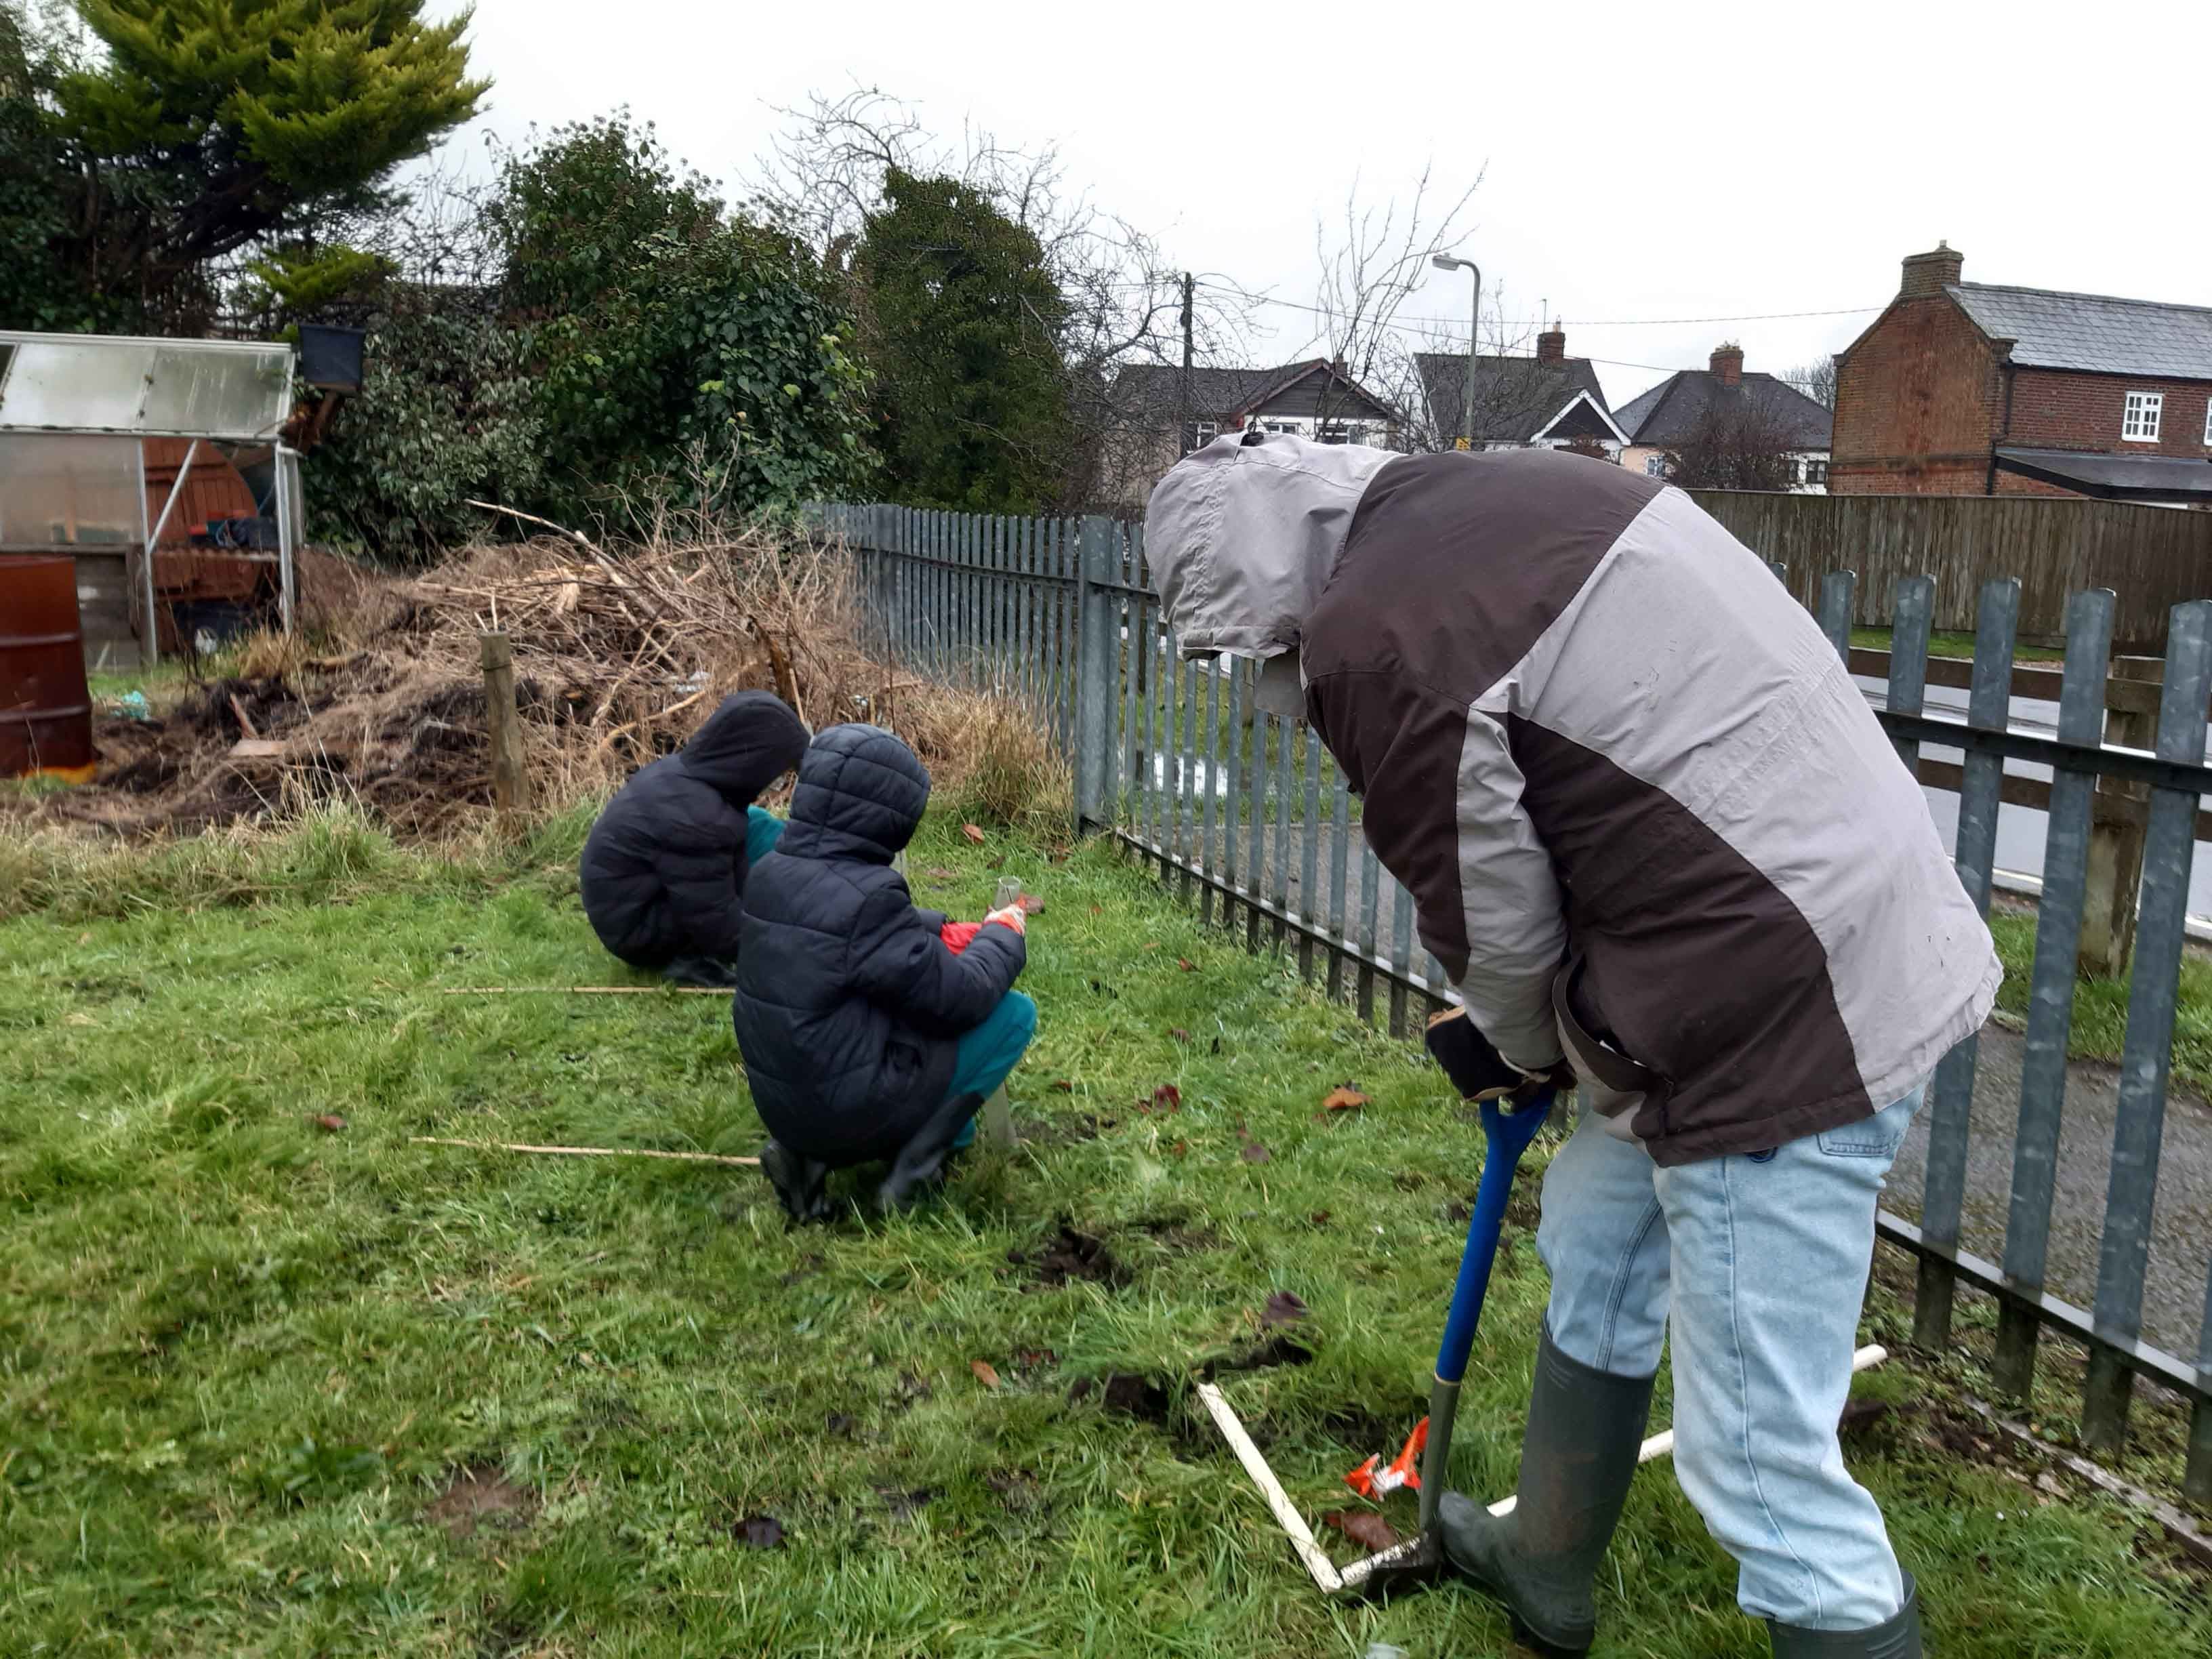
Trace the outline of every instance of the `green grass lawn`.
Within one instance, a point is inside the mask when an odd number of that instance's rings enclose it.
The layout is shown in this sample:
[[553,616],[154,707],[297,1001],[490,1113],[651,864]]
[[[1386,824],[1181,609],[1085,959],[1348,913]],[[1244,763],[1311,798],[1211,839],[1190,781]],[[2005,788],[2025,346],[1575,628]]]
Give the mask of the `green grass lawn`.
[[[1972,633],[1937,631],[1931,633],[1929,649],[1931,656],[1971,659],[1975,654],[1975,638]],[[1892,647],[1893,629],[1886,628],[1854,627],[1850,635],[1852,647],[1887,652]],[[2063,663],[2063,649],[2029,645],[2015,645],[2014,662],[2038,663]]]
[[[1504,1650],[1504,1623],[1479,1598],[1449,1587],[1381,1609],[1322,1602],[1188,1391],[1194,1366],[1248,1348],[1271,1291],[1304,1297],[1311,1362],[1224,1374],[1224,1386],[1306,1513],[1358,1506],[1338,1478],[1417,1420],[1480,1157],[1480,1136],[1424,1063],[1194,920],[1100,847],[1054,866],[1041,850],[933,819],[910,860],[924,902],[977,914],[1004,866],[1042,894],[1025,984],[1043,1007],[1040,1039],[1013,1086],[1022,1148],[971,1158],[944,1195],[908,1218],[791,1231],[753,1172],[706,1165],[512,1156],[410,1144],[414,1135],[751,1152],[759,1139],[719,998],[444,995],[448,988],[619,983],[575,908],[573,818],[502,858],[441,865],[335,819],[256,844],[214,841],[106,866],[0,849],[0,1647],[12,1654],[1358,1655],[1380,1638],[1422,1658]],[[1957,1444],[1944,1374],[1899,1362],[1861,1383],[1892,1409],[1848,1443],[1923,1583],[1934,1652],[2127,1656],[2212,1651],[2212,1606],[2131,1511]],[[1662,1467],[1641,1477],[1603,1583],[1604,1655],[1762,1655],[1765,1638],[1733,1610],[1733,1572]],[[1531,1245],[1534,1170],[1510,1231],[1461,1417],[1456,1481],[1488,1495],[1509,1489],[1544,1280]],[[1372,1102],[1319,1120],[1322,1095],[1348,1079]],[[1903,1316],[1878,1298],[1869,1328],[1894,1338]],[[1172,1083],[1179,1109],[1139,1109]]]
[[[2171,1057],[2173,1083],[2212,1101],[2212,957],[2192,946],[2182,961]],[[2121,1058],[2126,1027],[2130,981],[2103,978],[2076,981],[2068,1050],[2074,1058],[2097,1060],[2117,1065]],[[2003,906],[1993,910],[1989,923],[2007,975],[1997,1001],[2000,1012],[2024,1022],[2029,1008],[2037,918],[2035,911]]]

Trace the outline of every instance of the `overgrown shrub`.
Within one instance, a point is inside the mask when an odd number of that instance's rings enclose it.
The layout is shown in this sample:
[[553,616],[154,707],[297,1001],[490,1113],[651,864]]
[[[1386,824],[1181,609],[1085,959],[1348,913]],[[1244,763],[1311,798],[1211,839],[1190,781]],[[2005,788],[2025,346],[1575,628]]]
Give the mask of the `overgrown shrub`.
[[465,504],[471,496],[512,504],[540,502],[544,474],[544,420],[528,374],[526,335],[502,323],[477,297],[393,282],[365,360],[362,390],[341,413],[333,439],[312,456],[311,531],[319,540],[368,551],[388,563],[426,562],[486,531],[485,515]]

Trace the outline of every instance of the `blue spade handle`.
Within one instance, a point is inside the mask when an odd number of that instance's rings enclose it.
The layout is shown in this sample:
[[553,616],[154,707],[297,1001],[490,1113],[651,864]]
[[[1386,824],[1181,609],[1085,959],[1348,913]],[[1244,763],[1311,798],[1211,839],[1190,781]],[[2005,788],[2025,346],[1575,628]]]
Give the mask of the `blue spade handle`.
[[1480,1109],[1487,1151],[1470,1218],[1465,1246],[1437,1360],[1436,1377],[1455,1384],[1462,1380],[1480,1316],[1518,1162],[1548,1115],[1554,1096],[1548,1087],[1519,1102],[1484,1102]]
[[1432,1524],[1443,1487],[1458,1396],[1477,1330],[1518,1163],[1550,1112],[1554,1091],[1547,1087],[1519,1101],[1485,1102],[1480,1109],[1487,1151],[1469,1221],[1468,1235],[1438,1353],[1431,1389],[1428,1434],[1421,1467],[1420,1521],[1425,1531]]

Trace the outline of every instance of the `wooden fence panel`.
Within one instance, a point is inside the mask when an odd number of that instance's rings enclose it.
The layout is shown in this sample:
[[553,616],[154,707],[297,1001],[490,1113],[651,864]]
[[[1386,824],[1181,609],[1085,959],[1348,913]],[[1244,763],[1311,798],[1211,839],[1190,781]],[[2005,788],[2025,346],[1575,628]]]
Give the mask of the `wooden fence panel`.
[[2057,644],[2064,639],[2068,599],[2073,592],[2103,586],[2119,596],[2113,648],[2122,653],[2163,653],[2167,617],[2175,604],[2212,595],[2212,514],[2079,499],[2013,496],[1834,495],[1692,490],[1693,498],[1763,559],[1784,564],[1792,595],[1816,610],[1824,578],[1841,571],[1858,574],[1857,625],[1889,627],[1895,585],[1901,577],[1925,574],[1935,578],[1936,630],[1972,632],[1977,597],[1985,581],[2002,574],[2021,580],[2020,633],[2025,641]]

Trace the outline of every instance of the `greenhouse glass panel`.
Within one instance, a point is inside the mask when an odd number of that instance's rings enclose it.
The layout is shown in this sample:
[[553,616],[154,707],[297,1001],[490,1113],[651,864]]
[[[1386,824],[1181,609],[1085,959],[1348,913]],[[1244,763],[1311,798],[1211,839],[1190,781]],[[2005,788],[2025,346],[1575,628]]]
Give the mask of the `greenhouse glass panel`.
[[135,542],[142,533],[137,445],[99,436],[28,434],[10,435],[0,442],[0,544],[13,546],[112,545]]
[[292,368],[291,349],[283,344],[18,334],[0,336],[0,432],[36,430],[241,440],[274,436],[290,411]]

